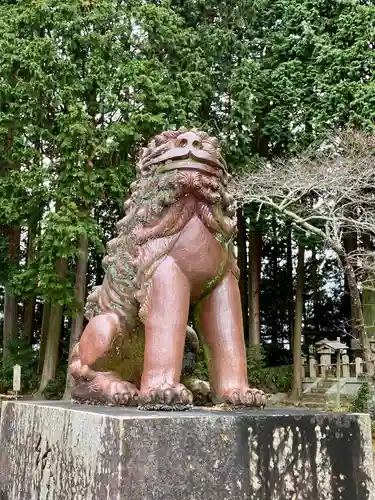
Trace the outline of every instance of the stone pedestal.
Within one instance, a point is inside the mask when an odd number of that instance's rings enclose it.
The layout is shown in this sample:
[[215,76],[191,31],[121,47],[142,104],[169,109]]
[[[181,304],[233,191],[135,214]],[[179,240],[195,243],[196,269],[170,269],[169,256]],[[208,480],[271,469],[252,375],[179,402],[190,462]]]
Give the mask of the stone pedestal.
[[345,353],[342,357],[342,372],[343,378],[347,378],[350,377],[350,360],[348,355],[346,354]]
[[315,380],[317,375],[316,370],[316,362],[314,357],[310,356],[309,359],[309,377],[314,380]]
[[355,371],[356,377],[357,377],[363,373],[363,362],[362,358],[358,357],[356,357],[355,360]]
[[0,432],[0,500],[7,500],[233,500],[319,500],[374,500],[372,477],[373,468],[369,417],[365,415],[323,413],[319,414],[303,410],[238,410],[234,412],[198,410],[174,413],[158,412],[141,412],[136,409],[127,409],[81,406],[64,403],[35,403],[5,402],[2,408]]

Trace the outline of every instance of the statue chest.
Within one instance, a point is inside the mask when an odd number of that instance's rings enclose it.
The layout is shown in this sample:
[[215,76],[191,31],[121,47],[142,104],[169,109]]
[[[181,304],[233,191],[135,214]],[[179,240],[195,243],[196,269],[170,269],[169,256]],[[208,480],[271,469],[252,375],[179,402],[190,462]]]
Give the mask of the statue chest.
[[194,300],[200,297],[209,287],[214,285],[223,275],[228,259],[228,250],[222,245],[217,240],[197,215],[194,215],[182,231],[170,254],[190,281],[192,289],[192,299]]

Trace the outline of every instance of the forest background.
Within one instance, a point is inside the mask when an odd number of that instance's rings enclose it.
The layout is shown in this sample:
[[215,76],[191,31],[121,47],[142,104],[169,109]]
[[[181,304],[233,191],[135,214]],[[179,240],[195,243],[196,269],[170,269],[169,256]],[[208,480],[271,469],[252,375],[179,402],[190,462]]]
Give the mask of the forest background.
[[[237,257],[241,272],[240,283],[251,381],[270,390],[290,390],[294,344],[305,353],[320,338],[364,339],[375,334],[375,270],[369,265],[364,274],[358,255],[373,255],[373,226],[340,225],[339,242],[346,255],[356,255],[354,288],[337,253],[322,235],[298,224],[290,214],[246,192],[265,162],[272,168],[276,187],[281,184],[286,166],[293,162],[296,173],[318,151],[321,165],[339,156],[374,172],[375,78],[374,74],[375,2],[344,0],[232,0],[129,1],[113,0],[0,0],[0,311],[0,393],[11,389],[13,364],[21,364],[23,391],[56,398],[64,394],[68,353],[73,342],[79,337],[84,325],[83,306],[89,289],[103,280],[102,261],[105,242],[112,238],[134,177],[136,152],[150,137],[164,129],[194,125],[219,137],[233,176],[239,175]],[[366,213],[372,213],[373,178],[366,190]],[[308,189],[291,208],[311,203],[311,193]],[[348,147],[340,153],[332,154],[342,133]],[[347,219],[356,220],[356,211],[349,205]],[[267,194],[272,201],[276,195],[270,182]],[[261,344],[262,359],[256,357]]]

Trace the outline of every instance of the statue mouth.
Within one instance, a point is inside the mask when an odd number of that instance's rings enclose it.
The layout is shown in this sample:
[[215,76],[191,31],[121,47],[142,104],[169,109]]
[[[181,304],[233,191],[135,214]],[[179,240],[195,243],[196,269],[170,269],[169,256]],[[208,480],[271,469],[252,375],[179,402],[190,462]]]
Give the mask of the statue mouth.
[[225,175],[223,170],[206,163],[199,162],[191,158],[182,158],[184,159],[170,160],[157,166],[156,171],[157,173],[161,173],[173,170],[193,170],[205,173],[222,179]]
[[227,175],[227,167],[225,162],[220,155],[206,151],[202,149],[193,148],[188,146],[189,147],[179,147],[169,148],[161,154],[144,162],[143,169],[151,169],[152,166],[157,166],[157,171],[161,172],[178,169],[195,170],[201,171],[221,178]]

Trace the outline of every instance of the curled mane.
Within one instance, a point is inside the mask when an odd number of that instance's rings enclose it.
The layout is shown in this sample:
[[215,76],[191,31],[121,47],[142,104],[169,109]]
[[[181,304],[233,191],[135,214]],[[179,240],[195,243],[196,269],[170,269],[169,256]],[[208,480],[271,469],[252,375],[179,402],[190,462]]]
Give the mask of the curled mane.
[[[223,182],[197,171],[187,172],[180,170],[172,170],[162,173],[155,173],[155,166],[150,167],[150,161],[163,154],[168,143],[178,137],[185,129],[174,131],[167,131],[157,136],[140,152],[136,180],[131,186],[132,195],[124,204],[127,215],[117,223],[118,235],[107,243],[107,254],[103,260],[105,275],[102,285],[94,288],[87,300],[85,313],[88,319],[95,315],[105,312],[112,312],[118,315],[122,323],[128,331],[133,330],[140,320],[144,321],[147,314],[149,295],[153,274],[161,262],[170,252],[177,240],[183,228],[196,213],[222,244],[230,245],[235,233],[235,222],[231,196],[227,193]],[[194,130],[200,136],[206,147],[218,151],[217,140],[202,132]],[[198,197],[195,203],[186,202],[186,194],[193,192]]]

